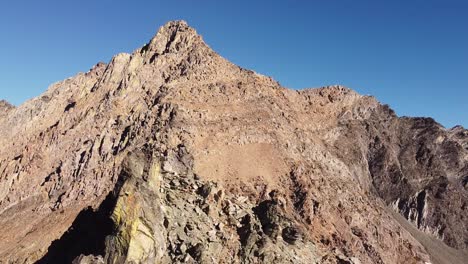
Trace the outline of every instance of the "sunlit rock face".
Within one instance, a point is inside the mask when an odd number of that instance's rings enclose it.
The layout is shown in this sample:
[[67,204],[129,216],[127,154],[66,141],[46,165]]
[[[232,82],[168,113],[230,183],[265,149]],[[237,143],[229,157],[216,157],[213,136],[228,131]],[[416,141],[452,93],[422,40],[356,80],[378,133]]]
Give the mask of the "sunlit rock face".
[[173,21],[163,26],[148,44],[130,54],[118,54],[108,64],[100,63],[87,72],[54,84],[42,95],[17,107],[0,101],[0,263],[362,263],[465,263],[468,238],[467,223],[468,132],[459,126],[448,131],[430,118],[399,118],[385,105],[342,86],[329,86],[317,89],[289,90],[270,78],[239,67],[227,61],[207,46],[200,35],[183,21]]

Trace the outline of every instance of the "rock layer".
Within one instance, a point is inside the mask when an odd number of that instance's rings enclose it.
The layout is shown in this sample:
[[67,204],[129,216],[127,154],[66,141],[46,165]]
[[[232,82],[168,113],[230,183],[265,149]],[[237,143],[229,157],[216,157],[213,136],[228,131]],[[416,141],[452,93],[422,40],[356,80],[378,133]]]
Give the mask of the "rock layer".
[[89,71],[53,85],[41,96],[14,108],[0,104],[0,143],[3,147],[0,151],[0,260],[7,263],[80,263],[426,263],[447,263],[445,258],[434,258],[435,251],[411,230],[400,224],[388,210],[388,204],[427,235],[444,242],[462,257],[467,247],[467,218],[468,132],[459,126],[449,131],[428,118],[399,118],[386,106],[380,104],[372,97],[362,96],[342,86],[334,86],[296,91],[284,88],[272,79],[234,65],[211,50],[197,33],[183,21],[174,21],[163,26],[148,44],[130,54],[118,54],[107,64],[99,63]]

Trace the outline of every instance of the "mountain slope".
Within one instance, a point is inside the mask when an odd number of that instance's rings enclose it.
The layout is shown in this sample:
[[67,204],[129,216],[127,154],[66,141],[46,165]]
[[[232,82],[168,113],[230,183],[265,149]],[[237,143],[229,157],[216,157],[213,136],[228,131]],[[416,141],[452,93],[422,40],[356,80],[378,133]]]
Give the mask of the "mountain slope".
[[209,48],[198,34],[183,21],[174,21],[163,26],[148,44],[130,54],[118,54],[107,64],[99,63],[89,71],[53,85],[43,95],[15,108],[9,107],[0,118],[0,192],[0,259],[6,263],[117,263],[189,262],[218,263],[420,263],[431,261],[427,250],[387,210],[386,205],[391,204],[420,229],[461,250],[467,248],[466,210],[467,144],[467,131],[461,128],[448,131],[429,119],[399,118],[371,97],[362,96],[344,87],[335,86],[297,91],[285,89],[272,79],[241,68],[227,61]]

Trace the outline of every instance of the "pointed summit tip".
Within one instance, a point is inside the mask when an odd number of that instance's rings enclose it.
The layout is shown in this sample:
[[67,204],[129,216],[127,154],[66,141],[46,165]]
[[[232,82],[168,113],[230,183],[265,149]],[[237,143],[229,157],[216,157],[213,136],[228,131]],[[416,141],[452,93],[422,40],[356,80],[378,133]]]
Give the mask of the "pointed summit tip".
[[170,21],[161,27],[159,29],[157,33],[151,40],[149,44],[149,50],[159,54],[174,52],[178,52],[184,49],[186,49],[190,46],[203,43],[202,37],[198,34],[194,28],[190,27],[186,21],[182,20],[173,20],[175,21]]
[[174,20],[167,22],[167,23],[160,27],[155,37],[159,34],[165,32],[177,33],[177,31],[182,31],[182,32],[187,30],[190,29],[195,30],[191,28],[186,21],[182,20]]
[[193,37],[198,36],[198,35],[195,29],[189,26],[187,22],[184,20],[174,20],[168,22],[161,27],[159,29],[153,40],[159,36],[157,35],[165,35],[174,36],[178,34],[190,35]]
[[171,20],[173,21],[168,21],[164,26],[163,24],[162,28],[169,28],[174,26],[183,27],[189,27],[188,23],[184,20]]

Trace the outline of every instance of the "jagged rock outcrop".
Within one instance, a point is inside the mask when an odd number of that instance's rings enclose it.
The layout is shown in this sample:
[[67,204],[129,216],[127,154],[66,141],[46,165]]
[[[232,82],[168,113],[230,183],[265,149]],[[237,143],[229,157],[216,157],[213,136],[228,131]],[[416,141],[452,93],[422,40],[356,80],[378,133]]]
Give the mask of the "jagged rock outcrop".
[[4,100],[0,100],[0,118],[4,117],[5,116],[13,109],[14,109],[14,106],[9,103],[8,102]]
[[[430,119],[398,118],[389,108],[378,103],[374,98],[360,95],[342,86],[335,86],[297,91],[286,89],[272,79],[241,68],[227,61],[209,48],[198,34],[183,21],[174,21],[163,26],[148,44],[130,54],[118,54],[107,64],[99,63],[89,71],[53,85],[41,96],[14,108],[9,107],[0,118],[0,232],[0,263],[355,263],[463,263],[467,240],[466,218],[468,153],[467,131],[460,127],[448,131]],[[424,233],[418,235],[390,212],[388,206],[392,206]],[[440,257],[434,249],[443,241],[454,248],[453,258]],[[434,238],[429,247],[425,238]]]

